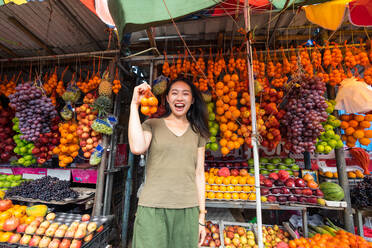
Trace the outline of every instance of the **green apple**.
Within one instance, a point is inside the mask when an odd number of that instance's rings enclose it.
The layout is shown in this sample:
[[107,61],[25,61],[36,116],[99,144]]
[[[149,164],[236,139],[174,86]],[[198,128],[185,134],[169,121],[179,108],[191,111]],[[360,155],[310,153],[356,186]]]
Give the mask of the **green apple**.
[[266,170],[262,170],[261,169],[260,174],[266,175],[270,173],[270,172]]
[[328,124],[324,125],[325,134],[326,132],[327,134],[327,131],[333,130],[333,126]]
[[267,163],[270,161],[266,158],[260,158],[259,161],[261,163]]
[[15,176],[13,175],[7,175],[7,176],[6,180],[9,181],[14,181]]
[[332,151],[332,147],[328,145],[324,147],[324,153],[327,154],[331,152]]
[[7,177],[7,175],[2,175],[4,174],[0,175],[0,181],[5,181]]
[[24,154],[27,153],[28,150],[27,147],[20,147],[19,152],[20,150],[20,154]]
[[214,143],[210,143],[210,149],[213,151],[217,151],[219,149],[219,145],[217,143],[213,142]]
[[332,130],[329,130],[325,132],[325,136],[328,138],[333,138],[335,134],[336,133]]
[[342,140],[338,140],[337,143],[336,148],[339,149],[344,147],[343,141]]
[[254,174],[255,173],[254,168],[250,168],[252,169],[249,169],[249,173],[252,174]]
[[293,175],[294,174],[292,170],[287,170],[287,171],[289,175]]
[[213,113],[209,113],[209,118],[207,118],[211,121],[215,120],[215,114]]
[[335,148],[337,144],[337,140],[332,139],[328,141],[328,145],[333,149]]
[[206,150],[210,149],[210,144],[212,143],[207,143],[205,147]]
[[301,168],[296,164],[293,164],[291,167],[291,170],[297,171]]
[[218,130],[219,130],[219,126],[217,122],[214,122],[212,127],[217,129]]
[[214,104],[215,103],[211,102],[207,104],[207,108],[208,107],[213,109],[214,108]]
[[320,144],[316,146],[316,152],[319,153],[323,153],[325,148],[324,145]]
[[208,126],[209,128],[213,127],[213,122],[212,121],[208,121]]
[[18,181],[22,179],[22,175],[14,175],[14,180]]
[[249,158],[251,159],[247,159],[249,160],[247,161],[249,165],[254,165],[254,159],[253,158]]
[[3,187],[9,188],[11,184],[11,182],[10,181],[6,181],[5,183],[4,181]]
[[289,158],[285,158],[283,162],[288,165],[289,165],[295,162],[293,159]]
[[209,129],[211,136],[216,136],[218,132],[218,130],[217,129],[212,127],[211,129],[210,127],[210,131]]
[[33,164],[32,161],[26,161],[22,164],[27,167]]
[[275,168],[277,167],[273,164],[267,164],[266,167],[266,169],[271,170],[277,169]]
[[211,136],[210,138],[210,142],[213,142],[211,143],[216,142],[216,137],[215,136]]
[[276,164],[281,163],[281,159],[279,158],[274,158],[271,160],[271,164],[272,163]]
[[15,187],[20,185],[22,183],[18,182],[12,182],[10,187]]
[[327,146],[328,144],[328,143],[324,141],[320,143],[320,145]]
[[284,165],[280,165],[279,164],[278,169],[283,170],[288,170],[288,167]]
[[4,181],[0,181],[0,188],[4,186]]

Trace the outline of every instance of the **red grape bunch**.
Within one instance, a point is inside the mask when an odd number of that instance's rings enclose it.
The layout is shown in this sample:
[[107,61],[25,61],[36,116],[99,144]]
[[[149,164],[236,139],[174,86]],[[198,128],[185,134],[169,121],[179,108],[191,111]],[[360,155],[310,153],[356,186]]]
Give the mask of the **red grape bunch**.
[[328,115],[325,109],[327,108],[327,104],[323,95],[326,89],[325,83],[317,76],[310,78],[302,76],[296,84],[288,94],[288,101],[285,107],[286,113],[282,119],[282,123],[285,127],[287,141],[292,152],[298,154],[305,151],[314,152],[315,150],[316,139],[324,129],[321,123],[327,120]]
[[50,98],[43,94],[41,90],[32,84],[32,82],[26,82],[28,83],[21,84],[16,87],[16,92],[9,96],[10,101],[10,105],[16,112],[16,116],[19,120],[19,127],[22,134],[21,139],[34,142],[38,139],[41,133],[46,133],[50,132],[51,120],[57,116],[57,113],[52,102]]

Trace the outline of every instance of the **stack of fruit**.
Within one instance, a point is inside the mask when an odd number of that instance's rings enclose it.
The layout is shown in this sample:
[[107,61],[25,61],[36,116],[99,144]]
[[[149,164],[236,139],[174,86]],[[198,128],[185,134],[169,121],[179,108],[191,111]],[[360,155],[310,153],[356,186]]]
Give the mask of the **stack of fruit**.
[[211,168],[209,172],[205,172],[206,186],[206,198],[211,200],[215,199],[220,200],[232,200],[255,201],[256,199],[255,189],[254,185],[255,181],[253,176],[249,175],[247,169],[231,169],[224,167],[219,169],[217,168]]
[[10,188],[18,186],[23,182],[26,180],[22,179],[22,175],[8,175],[0,174],[0,190],[5,191],[9,189]]
[[[355,169],[357,170],[348,171],[347,174],[349,179],[362,178],[364,178],[364,175],[361,170]],[[319,173],[320,175],[325,177],[328,178],[338,178],[338,173],[336,172],[326,171],[328,172],[322,172],[320,169]]]
[[12,119],[13,124],[14,122],[13,129],[13,130],[19,134],[15,135],[13,138],[16,144],[16,147],[14,148],[14,152],[20,156],[21,156],[15,163],[19,164],[20,165],[26,166],[26,167],[36,163],[36,159],[32,156],[32,151],[35,146],[32,142],[29,142],[20,138],[22,135],[20,132],[18,118],[16,117]]
[[53,149],[59,144],[60,139],[60,135],[58,130],[58,126],[59,118],[56,118],[52,120],[51,132],[46,133],[42,133],[39,135],[39,139],[35,142],[35,146],[32,151],[32,153],[37,159],[37,163],[41,165],[52,158],[53,153]]
[[89,104],[93,104],[95,99],[92,94],[88,93],[83,100],[84,104],[76,108],[77,117],[78,123],[77,131],[76,132],[79,137],[80,146],[84,154],[82,155],[87,159],[89,159],[96,146],[100,143],[101,135],[92,129],[91,126],[93,122],[97,117],[98,112],[93,110],[93,109]]
[[366,241],[365,239],[359,236],[347,232],[343,230],[338,230],[334,236],[328,233],[323,234],[317,233],[311,238],[305,239],[307,238],[301,238],[289,241],[289,247],[292,248],[308,247],[312,248],[321,247],[333,248],[342,247],[348,248],[359,247],[364,247],[366,248],[371,247],[371,243]]
[[77,128],[77,124],[75,122],[69,121],[71,122],[61,123],[59,127],[59,131],[61,135],[60,141],[60,145],[54,148],[53,150],[53,154],[57,154],[59,159],[59,166],[61,167],[65,167],[69,164],[73,162],[74,158],[78,155],[78,152],[80,148],[78,144],[78,137],[76,132]]
[[[299,176],[299,171],[300,167],[296,164],[295,165],[295,160],[292,158],[286,158],[282,159],[277,157],[269,159],[262,157],[264,158],[260,158],[260,174],[267,175],[271,173],[272,172],[277,172],[280,170],[284,170],[288,172],[290,176]],[[249,159],[248,163],[250,167],[249,173],[254,174],[253,161],[253,159]]]
[[288,247],[284,244],[288,244],[290,235],[287,231],[283,231],[285,230],[277,225],[273,225],[275,226],[262,226],[263,242],[265,246],[265,248],[278,247],[283,247],[280,245],[284,245],[284,247]]
[[209,149],[213,151],[217,151],[219,147],[217,142],[216,136],[219,130],[219,126],[215,119],[214,107],[214,103],[213,102],[209,102],[207,103],[209,118],[209,123],[208,121],[209,130],[211,135],[210,138],[210,142],[207,143],[206,148],[207,149]]
[[221,245],[221,241],[219,224],[218,223],[214,223],[210,221],[207,221],[206,224],[205,228],[206,232],[206,236],[202,244],[202,247],[220,247]]
[[226,226],[223,231],[224,239],[224,247],[226,248],[247,247],[257,248],[259,246],[256,244],[255,237],[253,231],[247,229],[241,226],[233,225],[235,226]]
[[14,154],[13,148],[14,149],[16,145],[13,140],[13,137],[14,133],[12,129],[12,123],[11,121],[14,115],[14,113],[9,109],[5,109],[0,106],[0,157],[0,161],[4,162],[8,162],[10,159]]
[[341,124],[340,120],[338,120],[335,116],[330,114],[328,117],[326,122],[322,123],[324,130],[324,132],[319,136],[318,141],[316,145],[316,152],[319,153],[323,153],[327,154],[331,152],[334,148],[338,149],[343,147],[343,143],[340,136],[339,135],[335,133],[334,129],[340,126]]
[[342,140],[345,141],[348,147],[355,147],[357,140],[362,146],[367,146],[370,144],[372,137],[372,130],[366,130],[371,127],[372,118],[372,114],[362,115],[358,115],[352,114],[348,115],[344,114],[340,116],[341,121],[341,127],[345,133],[342,137]]
[[304,179],[296,177],[291,177],[287,171],[281,170],[277,173],[273,172],[267,177],[260,175],[261,195],[262,195],[261,202],[278,203],[297,202],[302,203],[315,204],[319,204],[323,205],[324,201],[320,198],[323,197],[323,192],[318,188],[318,184],[314,180],[311,175],[307,174]]
[[372,178],[370,177],[365,177],[362,182],[360,182],[350,191],[351,199],[352,204],[361,209],[366,208],[372,206]]

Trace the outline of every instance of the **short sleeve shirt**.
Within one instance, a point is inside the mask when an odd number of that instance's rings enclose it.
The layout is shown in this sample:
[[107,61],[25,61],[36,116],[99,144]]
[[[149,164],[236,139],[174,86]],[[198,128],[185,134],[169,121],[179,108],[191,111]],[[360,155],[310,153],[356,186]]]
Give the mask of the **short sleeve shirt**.
[[197,151],[199,147],[204,147],[207,141],[189,127],[182,136],[177,136],[167,127],[163,118],[153,118],[145,121],[142,125],[144,131],[148,131],[152,133],[152,139],[149,147],[146,168],[146,180],[143,188],[140,194],[139,201],[139,205],[147,207],[166,208],[185,208],[198,206],[198,200],[197,189],[195,179],[195,175],[197,163]]

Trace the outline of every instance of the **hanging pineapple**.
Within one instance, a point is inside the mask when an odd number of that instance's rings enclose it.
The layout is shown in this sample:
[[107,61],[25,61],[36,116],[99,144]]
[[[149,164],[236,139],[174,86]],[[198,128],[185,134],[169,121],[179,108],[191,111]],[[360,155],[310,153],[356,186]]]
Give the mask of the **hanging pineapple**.
[[100,96],[104,96],[111,97],[112,93],[112,84],[108,79],[109,73],[106,71],[104,74],[102,79],[99,85],[99,90],[98,88],[99,94]]

